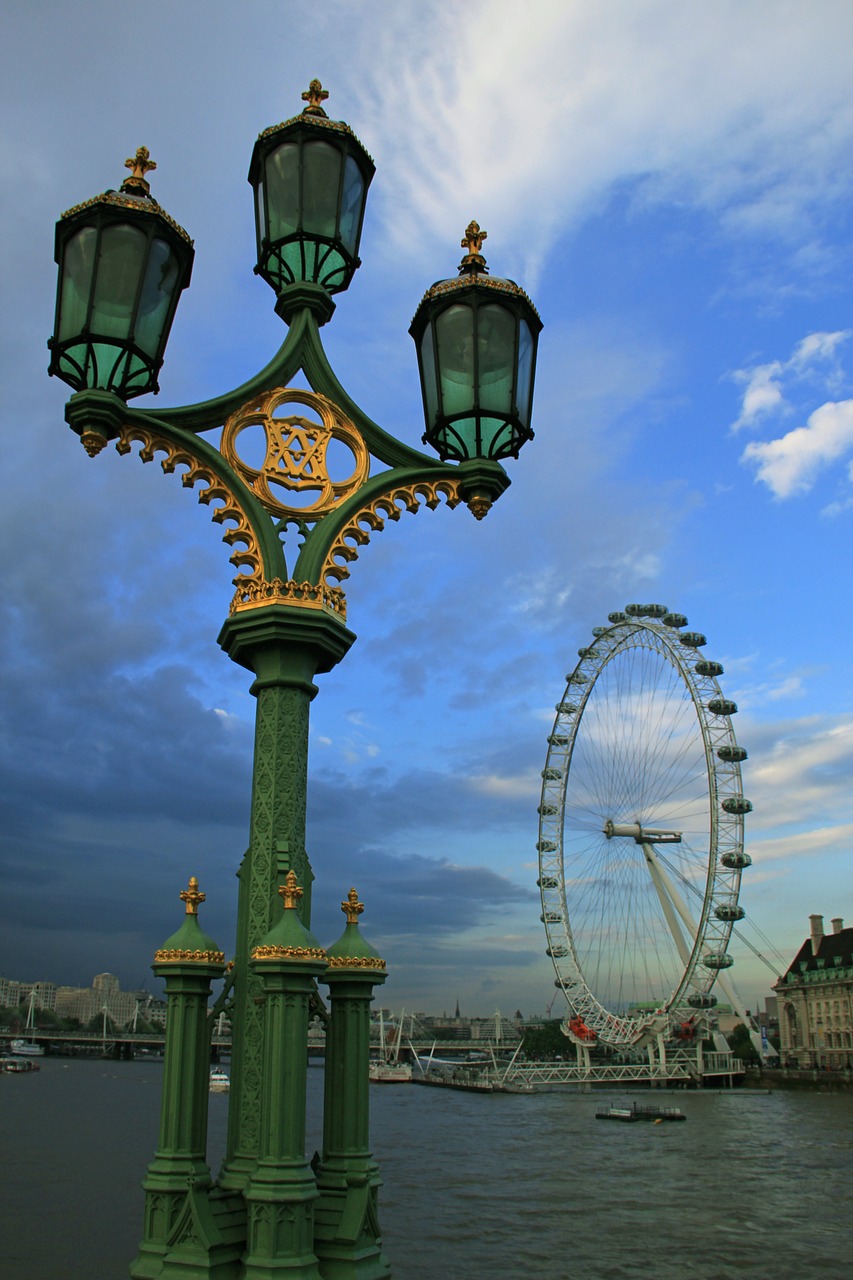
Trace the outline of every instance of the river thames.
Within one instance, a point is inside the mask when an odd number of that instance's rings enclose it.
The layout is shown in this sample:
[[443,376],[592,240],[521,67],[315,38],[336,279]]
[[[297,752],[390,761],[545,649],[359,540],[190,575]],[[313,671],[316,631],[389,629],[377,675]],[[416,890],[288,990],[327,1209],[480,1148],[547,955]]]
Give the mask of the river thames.
[[[474,1094],[409,1086],[375,1086],[371,1091],[373,1148],[385,1178],[379,1205],[384,1239],[396,1280],[679,1280],[706,1280],[847,1280],[853,1272],[850,1223],[853,1218],[853,1095],[804,1092],[679,1093],[659,1100],[682,1108],[686,1124],[626,1125],[595,1120],[596,1107],[628,1097],[617,1093]],[[125,1063],[48,1057],[37,1074],[0,1077],[0,1222],[3,1242],[0,1275],[18,1280],[111,1280],[126,1276],[140,1237],[143,1200],[140,1183],[157,1141],[162,1064],[156,1060]],[[227,1095],[212,1095],[209,1161],[216,1171],[224,1151]],[[309,1070],[309,1154],[320,1144],[322,1069]]]

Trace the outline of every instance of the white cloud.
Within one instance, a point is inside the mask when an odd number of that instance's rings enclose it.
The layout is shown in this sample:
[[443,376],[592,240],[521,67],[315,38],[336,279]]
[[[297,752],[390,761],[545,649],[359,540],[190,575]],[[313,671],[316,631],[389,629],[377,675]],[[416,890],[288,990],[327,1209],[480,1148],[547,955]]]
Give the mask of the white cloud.
[[792,386],[802,382],[817,383],[828,392],[842,383],[843,373],[837,358],[837,349],[850,335],[850,329],[832,332],[816,332],[808,335],[800,341],[787,361],[774,361],[738,370],[731,375],[735,381],[746,384],[740,414],[732,425],[732,433],[753,426],[760,420],[774,413],[789,413],[793,410],[789,400]]
[[[802,676],[798,675],[790,675],[773,682],[764,682],[759,685],[740,687],[736,690],[738,704],[741,710],[750,710],[770,702],[776,702],[791,698],[799,698],[804,696],[806,691]],[[731,674],[734,668],[725,663],[727,673]]]
[[818,332],[810,335],[803,339],[795,349],[790,362],[792,366],[801,368],[815,359],[832,359],[835,355],[837,347],[851,335],[849,330],[831,332]]
[[738,371],[735,375],[736,379],[747,381],[747,387],[744,393],[741,413],[731,428],[735,432],[746,426],[750,426],[759,418],[784,407],[785,401],[779,382],[785,366],[777,361],[765,365],[757,366],[750,371]]
[[756,467],[756,479],[766,484],[777,498],[783,499],[810,490],[820,472],[853,449],[853,400],[826,403],[811,414],[805,427],[799,427],[774,440],[748,443],[740,460]]
[[[845,852],[844,845],[849,846],[853,839],[853,823],[815,828],[804,832],[749,843],[748,847],[751,856],[757,861],[818,855],[825,856]],[[760,882],[759,877],[750,875],[750,885]]]
[[536,797],[541,789],[541,776],[535,772],[514,776],[482,775],[470,777],[469,783],[473,790],[480,794],[511,799]]
[[[744,733],[743,741],[750,744],[750,758],[744,769],[744,789],[754,804],[754,811],[747,820],[748,835],[754,830],[779,832],[778,840],[802,842],[819,831],[821,844],[831,844],[841,850],[848,846],[853,822],[849,781],[853,767],[853,716],[832,718],[809,717],[775,727],[754,725]],[[772,841],[757,842],[761,849]],[[755,846],[750,840],[749,849],[752,854]]]
[[[361,122],[367,143],[394,167],[393,198],[384,211],[392,243],[418,253],[425,235],[446,243],[457,239],[470,216],[486,218],[495,265],[520,269],[506,254],[515,239],[523,278],[532,285],[557,235],[605,199],[617,184],[632,183],[638,203],[672,202],[728,213],[731,231],[792,236],[808,226],[816,192],[843,192],[850,176],[842,158],[851,132],[848,50],[853,33],[853,11],[836,10],[832,23],[817,21],[793,2],[777,5],[770,25],[763,7],[723,0],[706,10],[655,0],[590,5],[583,0],[538,0],[528,18],[513,0],[476,0],[466,8],[465,28],[476,33],[476,56],[460,36],[458,15],[440,6],[396,6],[379,34],[371,29],[375,73],[348,87],[361,98],[352,116]],[[537,191],[535,236],[530,234],[530,191]],[[412,244],[411,225],[419,226],[419,243]]]

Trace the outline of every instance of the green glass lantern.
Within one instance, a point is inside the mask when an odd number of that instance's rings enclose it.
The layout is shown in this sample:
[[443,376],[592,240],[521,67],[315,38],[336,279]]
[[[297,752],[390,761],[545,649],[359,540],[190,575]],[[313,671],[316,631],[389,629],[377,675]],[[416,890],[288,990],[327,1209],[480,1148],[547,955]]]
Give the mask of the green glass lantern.
[[254,190],[258,260],[255,269],[279,295],[293,284],[318,285],[329,295],[346,290],[360,262],[358,255],[367,191],[376,166],[348,125],[328,118],[321,104],[329,95],[315,79],[302,97],[308,104],[300,115],[264,131],[255,143],[248,178]]
[[490,276],[480,249],[487,234],[472,220],[461,243],[468,250],[460,265],[458,278],[437,282],[425,293],[409,329],[417,348],[426,425],[423,441],[432,445],[443,460],[516,458],[522,445],[534,436],[530,426],[537,344],[542,322],[526,293],[512,281]]
[[118,192],[110,190],[66,212],[57,223],[55,257],[59,269],[54,333],[48,344],[52,356],[48,370],[78,391],[97,388],[112,391],[125,400],[159,390],[157,378],[180,294],[190,281],[194,252],[189,235],[152,199],[145,173],[156,167],[144,146],[125,165],[133,171]]

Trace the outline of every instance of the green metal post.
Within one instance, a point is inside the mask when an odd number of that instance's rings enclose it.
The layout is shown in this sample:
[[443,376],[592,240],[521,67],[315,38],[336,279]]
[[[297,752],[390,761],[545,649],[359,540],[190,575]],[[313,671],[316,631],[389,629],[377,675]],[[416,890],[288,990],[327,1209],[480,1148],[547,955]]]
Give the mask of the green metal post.
[[385,982],[385,963],[359,933],[358,916],[364,909],[354,888],[342,908],[348,917],[344,936],[327,951],[328,968],[324,980],[330,989],[331,1017],[326,1043],[323,1152],[315,1167],[320,1196],[315,1212],[315,1248],[324,1280],[386,1280],[391,1275],[390,1264],[382,1252],[378,1212],[379,1169],[369,1150],[369,1080],[370,1008],[374,986]]
[[[317,691],[312,679],[319,671],[328,671],[345,654],[356,637],[341,623],[325,615],[274,605],[233,615],[224,626],[218,641],[233,659],[257,675],[251,689],[257,700],[250,841],[240,869],[234,981],[232,1068],[228,1152],[218,1183],[227,1190],[244,1190],[260,1150],[260,1121],[264,1083],[264,1042],[267,1017],[260,975],[249,964],[250,953],[268,933],[277,917],[277,889],[291,869],[306,891],[299,915],[310,925],[310,887],[313,876],[305,847],[309,706]],[[297,1056],[307,1056],[307,1036]]]
[[313,1210],[317,1192],[315,1179],[305,1155],[305,1126],[309,1001],[316,978],[325,970],[325,953],[298,918],[296,907],[303,891],[297,887],[295,872],[289,871],[282,891],[284,916],[252,952],[251,968],[260,977],[265,1020],[264,1079],[260,1118],[259,1155],[244,1193],[247,1209],[247,1242],[243,1274],[247,1280],[274,1280],[285,1275],[295,1280],[322,1280],[313,1249]]
[[236,1207],[221,1201],[218,1214],[211,1210],[209,1196],[212,1180],[206,1160],[207,1122],[209,1094],[210,1031],[207,1012],[212,980],[223,976],[224,956],[200,928],[196,910],[206,896],[198,891],[198,881],[193,877],[181,897],[187,904],[184,926],[156,953],[153,971],[166,980],[167,1019],[159,1143],[143,1185],[145,1193],[144,1236],[130,1273],[134,1280],[181,1277],[185,1280],[231,1280],[236,1277],[240,1251],[240,1205]]

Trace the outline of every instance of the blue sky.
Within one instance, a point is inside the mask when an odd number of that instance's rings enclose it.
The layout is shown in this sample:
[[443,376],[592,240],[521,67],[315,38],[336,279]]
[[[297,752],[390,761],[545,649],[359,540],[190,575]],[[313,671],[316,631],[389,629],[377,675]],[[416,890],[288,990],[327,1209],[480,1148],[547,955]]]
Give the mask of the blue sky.
[[[3,114],[3,466],[7,554],[3,557],[2,778],[2,974],[84,984],[103,969],[136,986],[182,911],[176,894],[194,873],[208,894],[204,924],[227,951],[233,944],[236,868],[247,838],[253,707],[245,676],[215,645],[230,599],[231,566],[215,525],[175,478],[110,450],[90,461],[62,420],[66,388],[45,375],[54,301],[53,226],[61,211],[123,180],[123,160],[144,142],[157,162],[152,194],[195,239],[196,263],[170,338],[157,407],[196,401],[234,387],[266,363],[284,336],[270,290],[252,274],[254,237],[247,167],[257,132],[295,113],[313,75],[329,89],[328,113],[351,124],[376,162],[357,276],[323,335],[333,366],[355,399],[388,430],[418,445],[423,421],[409,322],[425,287],[456,270],[461,232],[473,216],[486,228],[489,267],[522,283],[543,317],[531,444],[508,467],[513,486],[480,526],[462,509],[407,516],[364,548],[347,585],[349,624],[360,638],[344,662],[325,678],[312,708],[309,849],[316,874],[314,932],[330,943],[342,928],[338,903],[354,883],[368,906],[362,926],[390,963],[385,1000],[410,1008],[542,1012],[554,995],[536,888],[537,803],[553,707],[591,629],[630,600],[663,600],[708,636],[707,654],[725,663],[724,691],[740,705],[735,731],[750,753],[743,789],[753,801],[742,905],[785,958],[803,941],[809,912],[853,918],[853,717],[850,664],[853,491],[853,318],[850,305],[853,94],[849,72],[853,11],[846,2],[685,4],[648,0],[466,4],[463,18],[447,3],[271,3],[80,3],[7,8],[0,85]],[[767,992],[773,975],[736,941],[734,977],[748,1003]]]

